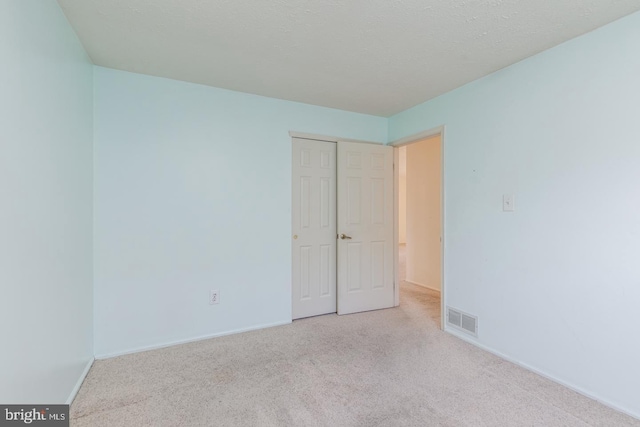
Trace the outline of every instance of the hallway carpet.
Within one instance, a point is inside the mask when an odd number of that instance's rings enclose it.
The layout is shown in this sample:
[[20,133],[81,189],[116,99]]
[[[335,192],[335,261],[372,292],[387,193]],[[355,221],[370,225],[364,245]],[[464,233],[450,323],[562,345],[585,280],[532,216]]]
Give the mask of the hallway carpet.
[[439,294],[417,286],[405,284],[401,287],[401,307],[345,316],[328,315],[296,321],[288,325],[103,360],[96,361],[71,408],[71,426],[447,426],[640,426],[640,422],[490,354],[439,330]]

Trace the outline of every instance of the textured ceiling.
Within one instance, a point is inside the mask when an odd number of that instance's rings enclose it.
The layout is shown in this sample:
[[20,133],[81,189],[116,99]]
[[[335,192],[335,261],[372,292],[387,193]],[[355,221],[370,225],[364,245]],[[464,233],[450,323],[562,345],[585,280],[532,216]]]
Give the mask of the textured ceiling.
[[382,116],[388,116],[418,104],[485,75],[640,9],[640,0],[263,0],[58,0],[68,18],[95,64],[117,69],[193,82],[250,93]]

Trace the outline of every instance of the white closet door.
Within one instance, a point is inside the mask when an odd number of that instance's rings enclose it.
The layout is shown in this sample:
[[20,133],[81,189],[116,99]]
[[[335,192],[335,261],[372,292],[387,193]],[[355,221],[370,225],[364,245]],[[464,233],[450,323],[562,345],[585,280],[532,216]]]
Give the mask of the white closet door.
[[337,173],[338,195],[338,315],[385,308],[394,306],[393,235],[393,148],[389,146],[338,141],[338,163]]
[[336,143],[293,138],[292,215],[292,260],[293,264],[292,279],[292,314],[294,319],[336,312]]

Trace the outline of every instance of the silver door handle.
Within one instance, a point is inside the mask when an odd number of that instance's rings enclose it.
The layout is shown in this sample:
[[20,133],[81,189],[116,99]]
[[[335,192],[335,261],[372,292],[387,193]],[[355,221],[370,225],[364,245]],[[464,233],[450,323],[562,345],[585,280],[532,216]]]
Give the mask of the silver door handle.
[[353,238],[344,234],[340,234],[338,237],[343,240],[347,239],[351,239]]

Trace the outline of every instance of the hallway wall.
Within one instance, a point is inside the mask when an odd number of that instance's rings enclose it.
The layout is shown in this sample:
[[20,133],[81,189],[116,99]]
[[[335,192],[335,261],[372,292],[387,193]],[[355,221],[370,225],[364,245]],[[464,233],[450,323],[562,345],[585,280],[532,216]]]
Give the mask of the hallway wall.
[[441,246],[440,242],[441,222],[441,205],[440,201],[441,181],[440,135],[406,146],[406,186],[407,190],[406,203],[406,223],[407,227],[406,240],[407,244],[406,251],[406,280],[410,282],[436,290],[440,290],[441,272]]
[[399,193],[398,196],[399,200],[398,208],[399,244],[406,244],[406,229],[407,231],[406,217],[407,213],[406,208],[406,156],[407,148],[403,146],[398,149],[399,165],[398,164],[399,169],[398,178],[399,179],[398,188]]

